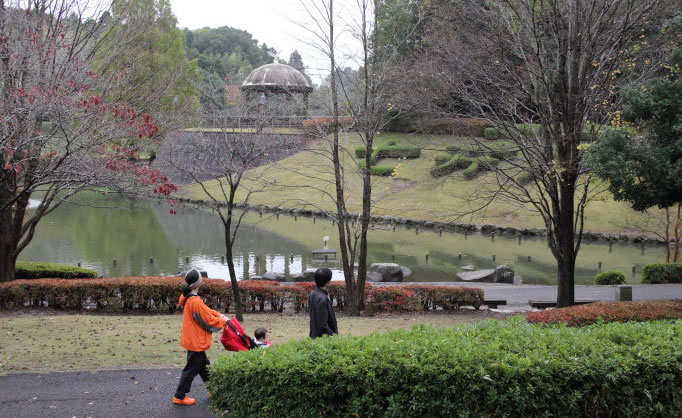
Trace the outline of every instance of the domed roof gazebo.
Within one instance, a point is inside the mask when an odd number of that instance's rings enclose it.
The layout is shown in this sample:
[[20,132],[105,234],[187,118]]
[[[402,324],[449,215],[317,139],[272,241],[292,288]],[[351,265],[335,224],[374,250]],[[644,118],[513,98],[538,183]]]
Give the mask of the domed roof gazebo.
[[253,70],[241,85],[240,89],[248,98],[255,94],[261,93],[260,104],[264,105],[268,96],[273,94],[284,95],[289,98],[294,94],[301,94],[304,100],[306,115],[308,108],[308,96],[313,90],[306,78],[303,74],[291,66],[277,63],[263,65]]

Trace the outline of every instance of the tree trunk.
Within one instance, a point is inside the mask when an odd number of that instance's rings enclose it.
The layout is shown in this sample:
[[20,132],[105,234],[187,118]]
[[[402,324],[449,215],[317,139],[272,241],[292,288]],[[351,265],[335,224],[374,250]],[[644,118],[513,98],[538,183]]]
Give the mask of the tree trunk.
[[[17,243],[13,236],[14,226],[12,212],[11,208],[0,212],[0,282],[10,281],[15,279],[16,256]],[[2,192],[7,190],[0,190],[0,207],[4,206],[11,200],[11,194]],[[0,188],[5,188],[5,184],[0,184]]]
[[13,246],[11,244],[6,238],[10,237],[0,236],[0,282],[4,282],[11,281],[15,279],[16,260],[16,256],[13,256],[14,252]]
[[560,192],[559,212],[558,223],[555,227],[556,231],[558,254],[555,254],[558,268],[558,280],[557,307],[564,307],[573,305],[575,300],[574,294],[575,250],[575,241],[574,198],[575,194],[574,181],[570,175],[562,176],[562,180],[559,184]]
[[233,297],[233,303],[235,307],[236,317],[238,321],[242,322],[243,318],[240,294],[233,258],[232,242],[229,236],[230,232],[228,228],[227,227],[225,231],[226,239],[225,238],[226,245],[226,260],[230,277],[231,284]]
[[671,223],[670,218],[670,208],[665,208],[666,222],[665,221],[664,239],[665,243],[666,251],[665,263],[669,263],[671,258],[671,252],[670,227]]

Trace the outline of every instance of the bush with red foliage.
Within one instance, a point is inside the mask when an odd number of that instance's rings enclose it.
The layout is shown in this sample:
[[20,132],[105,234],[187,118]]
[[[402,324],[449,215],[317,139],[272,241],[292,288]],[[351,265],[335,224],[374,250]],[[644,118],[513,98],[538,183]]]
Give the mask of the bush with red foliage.
[[403,288],[412,292],[420,307],[424,310],[436,310],[440,309],[445,310],[459,309],[462,306],[472,306],[478,309],[483,302],[484,296],[483,290],[478,288],[454,286],[420,285],[408,285]]
[[529,323],[552,324],[562,323],[571,326],[584,326],[593,324],[599,321],[608,322],[650,321],[654,320],[677,319],[682,318],[682,300],[653,300],[649,301],[617,302],[602,302],[529,313],[526,318]]
[[[108,312],[128,312],[132,311],[172,313],[176,311],[178,298],[184,285],[183,279],[178,277],[126,277],[127,278],[17,280],[0,284],[0,309],[9,309],[27,306],[48,306],[55,309],[76,310],[94,310]],[[483,291],[475,288],[436,286],[392,286],[376,287],[367,282],[365,294],[367,310],[373,312],[413,311],[418,310],[457,309],[463,305],[480,306],[483,299]],[[306,308],[308,296],[315,286],[314,282],[301,282],[294,285],[281,285],[277,282],[267,281],[239,281],[240,294],[245,312],[265,311],[266,307],[275,312],[283,312],[286,307],[292,307],[296,313]],[[205,279],[199,293],[209,307],[227,312],[233,304],[231,282],[217,279]],[[335,281],[330,283],[328,290],[330,298],[337,309],[343,309],[346,303],[346,290],[344,281]]]
[[411,291],[399,286],[374,287],[368,292],[365,307],[367,312],[371,313],[382,312],[405,312],[417,310],[417,301]]

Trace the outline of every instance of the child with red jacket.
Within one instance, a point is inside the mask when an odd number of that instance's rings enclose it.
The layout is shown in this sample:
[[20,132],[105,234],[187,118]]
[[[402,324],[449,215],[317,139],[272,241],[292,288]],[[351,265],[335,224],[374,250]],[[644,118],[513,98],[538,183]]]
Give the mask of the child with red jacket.
[[178,303],[183,309],[183,321],[181,335],[181,346],[187,350],[187,363],[183,371],[173,399],[173,404],[184,405],[193,405],[197,400],[186,395],[190,390],[193,379],[199,374],[203,381],[207,382],[209,378],[207,367],[210,363],[205,352],[210,348],[212,337],[211,333],[218,331],[226,326],[227,318],[206,306],[202,299],[197,295],[197,291],[202,282],[202,278],[199,270],[193,269],[185,274],[186,285]]

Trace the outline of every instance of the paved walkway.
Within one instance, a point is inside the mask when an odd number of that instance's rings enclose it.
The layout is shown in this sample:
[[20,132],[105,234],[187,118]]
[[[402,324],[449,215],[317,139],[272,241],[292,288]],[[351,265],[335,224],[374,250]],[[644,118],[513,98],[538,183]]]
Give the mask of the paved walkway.
[[200,418],[217,416],[208,408],[208,395],[202,381],[198,376],[193,383],[191,396],[197,398],[197,404],[187,407],[172,404],[172,397],[180,375],[181,369],[149,369],[141,370],[82,372],[67,372],[43,374],[17,374],[0,377],[0,418],[33,418],[37,417],[82,418],[88,417],[99,418],[128,418],[183,417]]

